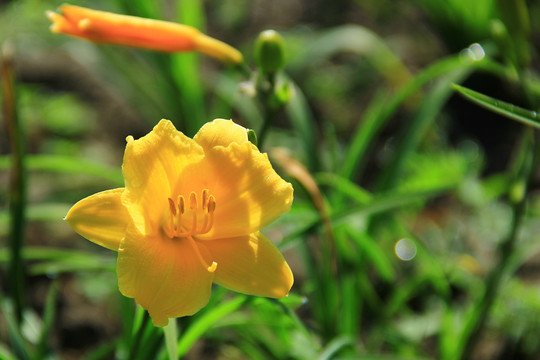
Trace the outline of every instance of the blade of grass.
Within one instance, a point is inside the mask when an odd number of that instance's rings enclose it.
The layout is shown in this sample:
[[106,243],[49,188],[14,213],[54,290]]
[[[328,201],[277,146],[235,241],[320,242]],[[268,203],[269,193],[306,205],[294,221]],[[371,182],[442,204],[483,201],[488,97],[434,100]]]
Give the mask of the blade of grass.
[[[27,207],[26,216],[26,220],[31,221],[49,221],[56,222],[60,220],[64,217],[71,206],[70,204],[64,204],[45,203],[41,204],[37,204],[31,205]],[[5,230],[10,220],[9,213],[6,211],[0,211],[0,235],[5,234]]]
[[[330,215],[330,219],[335,227],[342,223],[346,223],[349,216],[369,216],[390,211],[412,204],[425,201],[432,198],[443,195],[455,189],[457,184],[451,185],[427,191],[412,192],[407,194],[392,192],[385,193],[375,197],[372,202],[365,205],[350,206],[346,208],[336,210]],[[284,236],[280,245],[282,247],[302,236],[315,230],[321,223],[321,218],[313,218],[315,219],[305,221],[303,225],[296,228],[291,232]]]
[[459,85],[453,84],[452,86],[456,91],[467,99],[481,106],[498,114],[526,125],[540,130],[540,115],[535,111],[528,110],[514,105],[510,103],[499,100],[475,91]]
[[146,329],[150,318],[147,312],[143,311],[142,319],[132,340],[131,346],[129,351],[128,360],[134,360],[137,358],[139,350],[141,347],[141,343]]
[[318,62],[323,62],[337,53],[342,52],[350,52],[364,56],[381,75],[385,77],[388,83],[393,87],[398,87],[409,80],[411,75],[399,58],[395,55],[387,45],[385,41],[372,31],[362,26],[356,25],[343,25],[317,35],[315,39],[307,44],[305,52],[291,62],[292,67],[316,66]]
[[[58,249],[46,247],[25,247],[22,252],[22,259],[28,261],[36,261],[28,267],[30,274],[35,275],[48,275],[66,272],[85,271],[115,271],[115,259],[112,257],[108,257],[95,254],[72,250]],[[8,261],[8,249],[0,249],[0,264]]]
[[425,135],[429,128],[437,118],[437,115],[441,113],[442,108],[453,93],[450,84],[462,81],[470,73],[470,69],[458,69],[441,77],[436,84],[424,98],[422,102],[419,110],[412,122],[408,123],[405,127],[398,141],[398,145],[394,152],[394,156],[382,174],[378,186],[379,190],[387,190],[394,187],[402,176],[404,164],[408,157],[418,146]]
[[0,298],[0,309],[2,310],[0,313],[3,317],[7,328],[8,338],[11,344],[11,349],[16,356],[17,359],[22,360],[30,360],[29,354],[26,348],[26,344],[19,330],[19,325],[15,317],[13,306],[9,299],[4,299]]
[[512,218],[511,227],[509,233],[506,237],[499,245],[497,249],[499,259],[486,278],[484,290],[478,301],[475,303],[456,344],[457,353],[462,360],[469,359],[473,349],[481,334],[498,293],[500,285],[504,277],[508,274],[512,261],[515,250],[518,234],[524,219],[528,196],[530,188],[540,156],[540,142],[538,138],[534,138],[534,133],[530,128],[524,129],[523,141],[521,144],[521,152],[525,155],[521,161],[521,166],[517,169],[516,178],[516,182],[521,182],[523,185],[523,190],[519,197],[510,196],[512,208]]
[[347,335],[345,336],[340,336],[332,340],[318,357],[317,360],[327,360],[331,359],[341,350],[345,347],[354,345],[354,339]]
[[297,135],[297,138],[301,140],[308,169],[312,173],[319,169],[320,165],[318,152],[316,131],[314,125],[316,123],[310,110],[306,99],[302,92],[296,85],[291,82],[292,90],[293,94],[285,107],[290,120]]
[[332,173],[319,173],[315,174],[315,178],[320,185],[330,186],[337,191],[361,204],[365,204],[369,203],[372,199],[372,194],[351,181],[336,174]]
[[24,135],[17,111],[13,61],[14,50],[11,43],[5,43],[2,47],[1,61],[2,89],[3,93],[2,100],[2,113],[10,144],[10,148],[13,159],[11,171],[9,194],[10,228],[9,233],[11,254],[8,279],[9,283],[10,295],[13,300],[16,321],[20,324],[24,305],[24,291],[25,277],[21,254],[23,246],[25,230],[26,185],[25,152]]
[[196,320],[181,337],[178,343],[178,356],[181,357],[186,354],[196,341],[220,319],[229,314],[235,311],[246,302],[247,297],[242,295],[237,295],[234,299],[220,304],[207,311]]
[[16,355],[13,355],[7,347],[0,343],[0,359],[5,360],[17,360],[15,356]]
[[[180,103],[184,124],[186,128],[186,135],[193,136],[207,120],[205,112],[204,93],[202,85],[202,81],[199,72],[199,55],[195,54],[171,54],[172,75],[178,89],[180,89]],[[178,13],[178,21],[183,24],[192,26],[202,31],[204,26],[205,19],[202,1],[198,0],[185,0],[176,2]]]
[[378,133],[389,119],[405,101],[413,95],[429,82],[438,77],[460,69],[478,69],[492,73],[505,78],[509,75],[505,68],[498,64],[486,58],[480,61],[465,61],[459,56],[452,56],[443,59],[433,64],[424,70],[403,86],[398,89],[396,93],[392,95],[387,91],[381,91],[376,95],[364,117],[360,122],[354,134],[350,145],[345,155],[340,175],[348,179],[352,180],[361,175],[362,168],[365,163],[365,158],[366,152]]
[[34,354],[33,359],[38,360],[45,358],[48,350],[47,347],[50,342],[49,338],[53,323],[56,311],[56,303],[58,292],[58,281],[54,280],[51,284],[47,296],[45,303],[45,307],[43,317],[43,321],[44,325],[37,345]]
[[[46,171],[70,174],[80,174],[89,175],[109,181],[118,186],[123,186],[124,182],[120,168],[111,168],[109,166],[68,156],[50,155],[29,155],[25,157],[27,169],[32,170]],[[12,159],[10,155],[0,156],[0,169],[8,169],[12,164]]]

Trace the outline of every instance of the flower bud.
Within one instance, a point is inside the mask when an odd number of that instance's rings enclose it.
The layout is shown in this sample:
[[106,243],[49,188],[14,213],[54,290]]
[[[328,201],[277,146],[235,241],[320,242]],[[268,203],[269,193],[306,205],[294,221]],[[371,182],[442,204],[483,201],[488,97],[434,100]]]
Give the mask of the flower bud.
[[284,43],[283,39],[279,33],[273,30],[264,30],[257,38],[255,46],[255,60],[262,73],[274,73],[282,68],[285,64]]

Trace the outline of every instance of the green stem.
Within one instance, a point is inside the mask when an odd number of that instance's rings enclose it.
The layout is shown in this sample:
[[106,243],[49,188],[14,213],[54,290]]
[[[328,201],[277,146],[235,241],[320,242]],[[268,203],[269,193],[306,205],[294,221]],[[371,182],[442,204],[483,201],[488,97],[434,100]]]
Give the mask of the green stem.
[[258,141],[258,146],[261,150],[265,139],[270,125],[273,119],[276,115],[279,109],[272,103],[272,99],[275,85],[275,78],[276,74],[271,74],[267,75],[261,75],[263,79],[257,79],[257,84],[258,90],[263,108],[263,122],[259,131],[257,135]]
[[510,232],[508,236],[498,247],[499,260],[490,273],[487,278],[483,294],[473,310],[461,336],[461,354],[458,353],[460,359],[464,360],[470,358],[473,349],[484,328],[488,316],[498,292],[503,278],[507,273],[511,258],[514,252],[518,231],[523,221],[526,205],[528,189],[534,173],[535,165],[540,159],[540,140],[536,136],[533,143],[529,141],[534,133],[532,129],[525,129],[526,142],[524,144],[526,158],[522,167],[520,176],[517,180],[525,185],[525,190],[518,200],[512,204],[512,220]]
[[178,359],[178,339],[177,322],[175,317],[169,320],[168,325],[163,328],[164,332],[166,346],[168,355],[170,360]]
[[9,272],[9,286],[15,309],[16,322],[21,323],[24,304],[24,271],[21,252],[24,238],[26,195],[26,184],[24,160],[24,139],[22,129],[18,117],[16,103],[13,63],[13,50],[8,42],[2,47],[2,59],[1,70],[3,97],[2,111],[11,149],[12,161],[9,196],[9,203],[11,219],[9,233],[11,254]]

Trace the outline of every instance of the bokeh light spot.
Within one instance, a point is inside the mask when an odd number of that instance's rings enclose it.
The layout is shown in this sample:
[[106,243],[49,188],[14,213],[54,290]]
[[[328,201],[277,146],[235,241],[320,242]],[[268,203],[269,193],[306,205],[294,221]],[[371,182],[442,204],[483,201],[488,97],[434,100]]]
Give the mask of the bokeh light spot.
[[415,243],[412,240],[404,238],[396,242],[395,247],[395,253],[398,258],[404,261],[410,261],[416,256],[417,250]]

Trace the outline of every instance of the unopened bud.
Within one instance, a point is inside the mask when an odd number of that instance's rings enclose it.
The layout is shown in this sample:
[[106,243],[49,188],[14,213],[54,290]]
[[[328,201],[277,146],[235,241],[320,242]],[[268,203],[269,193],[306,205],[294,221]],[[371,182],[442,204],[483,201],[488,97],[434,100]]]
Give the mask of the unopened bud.
[[266,30],[261,32],[256,41],[255,48],[255,60],[258,66],[263,73],[274,73],[279,70],[284,66],[285,62],[284,43],[283,39],[279,33],[273,30]]

